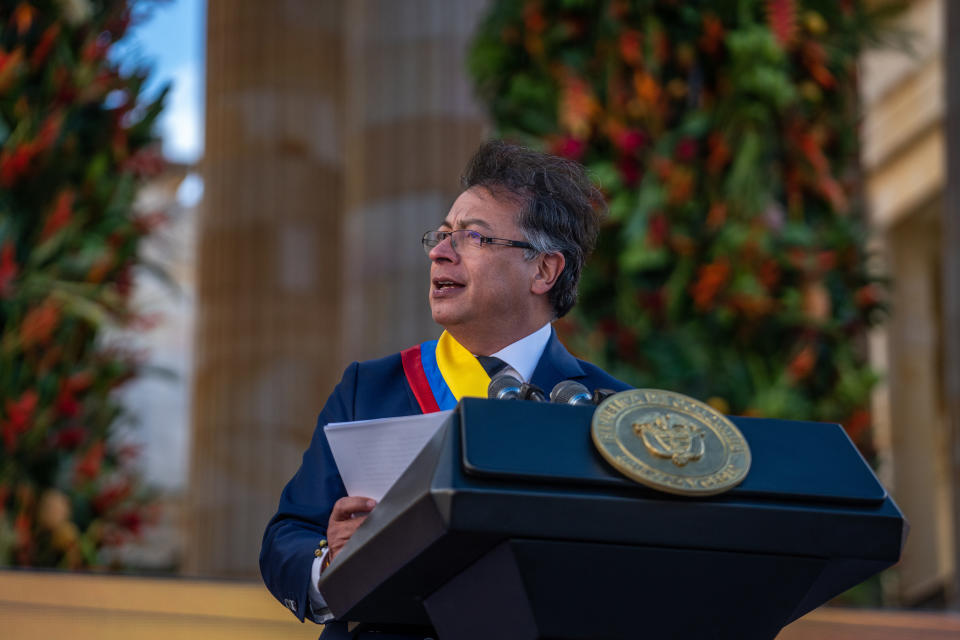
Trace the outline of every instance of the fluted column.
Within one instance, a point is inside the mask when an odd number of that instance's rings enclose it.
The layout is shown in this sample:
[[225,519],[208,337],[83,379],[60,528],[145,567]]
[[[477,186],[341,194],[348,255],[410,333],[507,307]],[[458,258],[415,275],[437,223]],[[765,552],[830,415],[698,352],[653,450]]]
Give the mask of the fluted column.
[[472,86],[465,71],[467,46],[488,0],[412,0],[404,2],[389,0],[356,0],[348,4],[347,78],[345,152],[348,170],[345,198],[346,216],[345,243],[351,253],[350,267],[343,272],[344,316],[343,361],[380,356],[438,335],[439,330],[431,321],[427,300],[429,263],[418,242],[423,232],[438,225],[459,193],[458,174],[483,137],[485,121],[472,95]]
[[198,228],[198,305],[192,422],[193,444],[189,498],[187,572],[223,576],[255,574],[258,549],[264,525],[276,507],[279,489],[298,466],[325,392],[337,381],[337,347],[340,330],[340,279],[344,173],[342,130],[343,87],[342,20],[345,3],[335,0],[286,0],[280,3],[257,0],[209,0],[208,13],[205,156],[202,166],[206,192]]
[[430,320],[426,297],[428,263],[418,243],[423,231],[438,224],[458,192],[457,175],[483,134],[483,118],[474,103],[464,64],[467,45],[486,0],[350,0],[283,0],[209,0],[208,23],[205,195],[198,233],[198,305],[186,572],[221,576],[255,576],[260,537],[284,484],[297,469],[321,407],[347,362],[387,354],[439,333]]

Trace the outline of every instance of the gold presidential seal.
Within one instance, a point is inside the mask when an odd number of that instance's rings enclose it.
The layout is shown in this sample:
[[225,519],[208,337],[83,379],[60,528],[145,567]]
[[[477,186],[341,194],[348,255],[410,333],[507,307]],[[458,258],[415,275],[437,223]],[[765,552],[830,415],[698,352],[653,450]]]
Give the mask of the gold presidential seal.
[[708,496],[721,493],[739,484],[747,474],[751,461],[749,446],[741,433],[730,420],[706,404],[678,393],[653,389],[634,389],[611,395],[597,407],[592,420],[592,439],[598,450],[609,463],[624,475],[651,488],[674,494],[690,496]]

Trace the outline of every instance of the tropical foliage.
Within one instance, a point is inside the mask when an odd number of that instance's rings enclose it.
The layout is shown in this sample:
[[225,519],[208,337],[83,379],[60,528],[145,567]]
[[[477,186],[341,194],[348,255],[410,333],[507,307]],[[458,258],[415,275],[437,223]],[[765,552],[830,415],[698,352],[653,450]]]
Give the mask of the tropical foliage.
[[636,385],[676,390],[703,399],[726,413],[841,422],[862,446],[868,446],[868,398],[877,375],[867,366],[865,332],[883,318],[885,286],[871,269],[859,190],[857,58],[877,37],[881,17],[891,8],[856,0],[633,0],[504,0],[493,3],[472,47],[469,66],[500,135],[580,161],[591,170],[609,200],[610,212],[597,252],[584,274],[579,304],[565,324],[566,339],[576,350]]
[[158,221],[156,216],[135,216],[132,205],[138,183],[163,169],[151,129],[164,99],[140,100],[146,72],[122,73],[110,50],[131,25],[132,7],[122,0],[0,1],[0,563],[75,568],[103,564],[102,549],[121,543],[138,532],[145,516],[145,492],[129,462],[131,454],[114,436],[123,413],[113,391],[138,373],[137,355],[103,339],[106,328],[135,325],[139,321],[130,304],[132,274],[138,263],[138,244]]

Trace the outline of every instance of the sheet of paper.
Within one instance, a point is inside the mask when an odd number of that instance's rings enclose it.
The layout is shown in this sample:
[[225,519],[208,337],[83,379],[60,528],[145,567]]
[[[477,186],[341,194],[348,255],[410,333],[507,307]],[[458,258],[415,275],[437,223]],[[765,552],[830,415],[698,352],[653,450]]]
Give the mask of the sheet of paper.
[[349,422],[331,423],[323,427],[348,494],[347,495],[368,497],[380,501],[386,492],[402,474],[450,414],[450,410],[419,415]]

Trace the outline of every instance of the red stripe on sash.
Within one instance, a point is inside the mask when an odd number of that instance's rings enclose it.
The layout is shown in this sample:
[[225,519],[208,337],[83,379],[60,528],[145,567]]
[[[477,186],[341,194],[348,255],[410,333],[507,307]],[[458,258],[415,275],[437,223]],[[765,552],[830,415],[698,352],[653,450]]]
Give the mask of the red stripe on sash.
[[401,352],[402,364],[408,382],[423,413],[430,413],[439,411],[439,407],[422,366],[420,350],[420,345],[416,345]]

